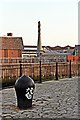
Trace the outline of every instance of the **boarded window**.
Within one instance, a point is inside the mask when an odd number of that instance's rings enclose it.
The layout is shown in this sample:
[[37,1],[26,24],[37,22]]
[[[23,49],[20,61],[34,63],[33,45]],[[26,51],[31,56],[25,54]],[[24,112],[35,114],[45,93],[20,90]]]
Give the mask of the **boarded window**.
[[8,57],[8,50],[6,48],[4,51],[4,57]]
[[18,50],[18,57],[21,57],[21,50]]

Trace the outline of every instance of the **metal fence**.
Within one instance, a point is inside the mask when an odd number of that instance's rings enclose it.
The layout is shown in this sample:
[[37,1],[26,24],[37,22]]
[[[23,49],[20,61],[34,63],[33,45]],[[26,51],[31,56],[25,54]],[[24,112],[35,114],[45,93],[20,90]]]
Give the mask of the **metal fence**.
[[1,63],[0,68],[0,82],[2,79],[2,84],[14,84],[15,80],[19,78],[22,74],[23,75],[29,76],[33,78],[35,82],[41,82],[47,80],[58,80],[62,78],[69,78],[71,77],[80,75],[79,70],[80,72],[80,64],[76,63],[67,62],[63,63],[45,63],[45,64],[40,61],[39,63],[24,63],[8,64],[4,64],[2,65]]

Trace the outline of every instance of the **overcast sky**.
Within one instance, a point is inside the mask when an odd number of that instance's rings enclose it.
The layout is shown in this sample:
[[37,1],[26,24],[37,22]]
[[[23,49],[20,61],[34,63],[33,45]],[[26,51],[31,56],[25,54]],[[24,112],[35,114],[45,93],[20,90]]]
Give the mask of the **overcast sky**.
[[64,46],[68,45],[75,46],[75,44],[78,44],[78,0],[0,0],[0,13],[1,17],[0,22],[0,36],[6,35],[8,32],[12,32],[13,34],[13,36],[18,36],[23,38],[23,41],[24,45],[37,45],[38,33],[38,21],[41,21],[41,33],[42,45],[56,46],[57,45]]

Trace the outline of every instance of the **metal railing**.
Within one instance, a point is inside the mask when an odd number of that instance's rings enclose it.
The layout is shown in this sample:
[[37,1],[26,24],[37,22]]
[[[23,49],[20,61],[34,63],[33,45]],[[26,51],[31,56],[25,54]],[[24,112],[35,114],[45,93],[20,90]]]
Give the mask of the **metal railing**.
[[80,72],[79,68],[80,70],[80,64],[76,63],[71,63],[71,61],[69,62],[62,63],[58,62],[54,63],[44,63],[41,61],[37,62],[39,63],[23,63],[7,64],[1,64],[0,67],[0,82],[2,79],[2,84],[14,84],[16,80],[17,79],[22,75],[24,75],[29,76],[33,78],[35,82],[39,82],[41,83],[42,81],[49,80],[58,80],[62,78],[71,78],[71,77],[80,75],[79,70]]

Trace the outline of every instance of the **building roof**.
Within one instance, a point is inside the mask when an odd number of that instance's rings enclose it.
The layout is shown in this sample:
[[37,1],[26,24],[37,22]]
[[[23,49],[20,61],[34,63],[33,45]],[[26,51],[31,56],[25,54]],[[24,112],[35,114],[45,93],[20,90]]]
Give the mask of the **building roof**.
[[47,46],[47,48],[49,48],[51,50],[62,50],[66,49],[64,50],[72,49],[76,48],[68,45],[67,46],[61,47],[62,46],[57,46],[53,47]]
[[0,49],[23,49],[23,42],[22,37],[17,37],[7,36],[3,36],[5,37],[0,37]]
[[58,56],[56,55],[60,56],[63,56],[70,55],[70,53],[60,53],[56,51],[47,51],[43,53],[42,52],[42,56],[49,56],[47,55],[54,56],[52,55]]

